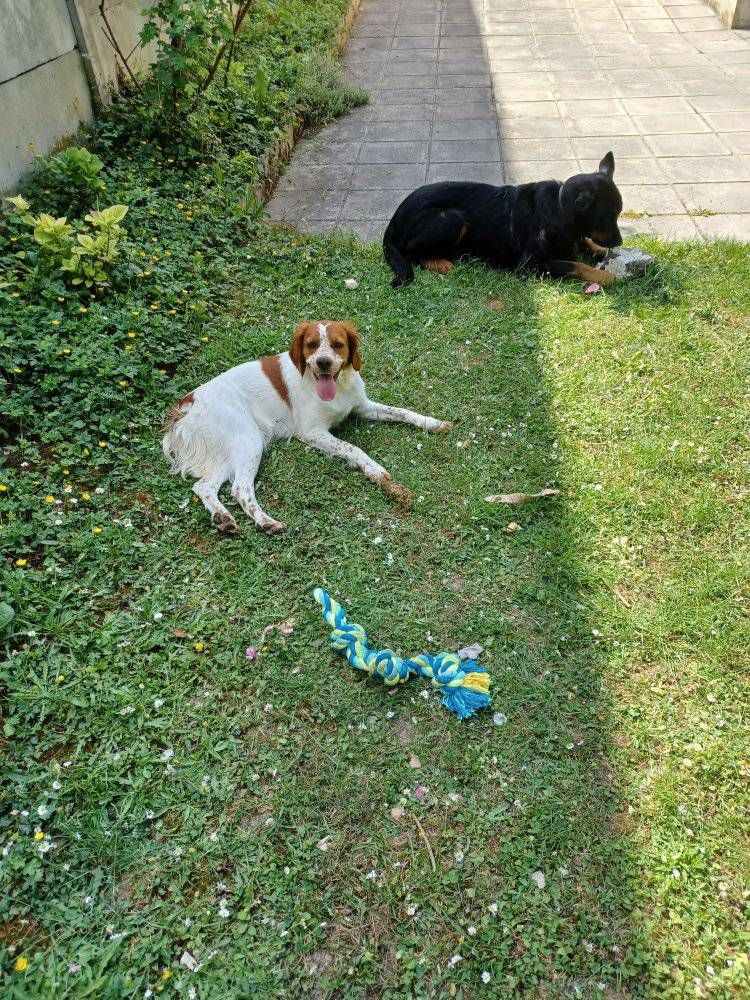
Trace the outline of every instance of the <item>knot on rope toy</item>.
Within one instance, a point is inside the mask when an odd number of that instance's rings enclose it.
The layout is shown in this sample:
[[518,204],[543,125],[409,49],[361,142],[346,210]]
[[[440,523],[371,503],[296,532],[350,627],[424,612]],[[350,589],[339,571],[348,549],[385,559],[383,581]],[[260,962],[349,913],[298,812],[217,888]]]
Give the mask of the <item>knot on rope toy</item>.
[[455,653],[419,654],[409,659],[403,659],[391,651],[369,649],[365,630],[361,625],[348,622],[343,607],[322,588],[315,588],[312,595],[322,610],[323,618],[331,629],[330,641],[332,648],[344,653],[351,666],[378,679],[388,686],[404,683],[414,674],[432,681],[432,685],[440,690],[442,704],[460,719],[466,719],[491,703],[490,679],[485,669],[473,660],[463,660]]

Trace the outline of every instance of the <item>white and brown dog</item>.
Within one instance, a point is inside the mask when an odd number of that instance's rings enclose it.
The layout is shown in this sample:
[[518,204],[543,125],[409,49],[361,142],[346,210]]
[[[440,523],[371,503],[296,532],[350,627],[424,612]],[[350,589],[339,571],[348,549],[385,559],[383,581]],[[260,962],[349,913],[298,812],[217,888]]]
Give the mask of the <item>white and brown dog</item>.
[[406,502],[411,496],[409,489],[394,482],[388,471],[358,448],[335,437],[329,430],[353,413],[368,419],[404,422],[432,432],[447,432],[452,425],[408,410],[371,402],[359,372],[361,365],[358,334],[352,324],[344,322],[304,322],[297,327],[288,352],[239,365],[187,394],[167,415],[163,449],[173,472],[198,478],[193,487],[221,531],[237,531],[235,519],[219,500],[218,492],[227,480],[232,481],[232,494],[260,529],[274,533],[286,527],[265,513],[256,500],[254,484],[264,449],[275,439],[295,437],[329,455],[343,458],[380,486],[387,495]]

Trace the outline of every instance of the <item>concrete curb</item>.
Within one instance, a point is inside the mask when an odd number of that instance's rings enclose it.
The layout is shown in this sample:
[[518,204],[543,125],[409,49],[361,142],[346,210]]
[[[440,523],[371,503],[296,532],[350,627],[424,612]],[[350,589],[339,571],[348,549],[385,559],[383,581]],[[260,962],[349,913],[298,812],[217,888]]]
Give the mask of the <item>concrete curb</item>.
[[[268,202],[284,168],[288,163],[294,148],[305,130],[300,120],[286,127],[283,135],[274,144],[259,160],[259,178],[253,189],[254,196],[258,202]],[[329,52],[335,59],[341,55],[345,47],[361,4],[361,0],[351,0],[340,26],[329,47]]]

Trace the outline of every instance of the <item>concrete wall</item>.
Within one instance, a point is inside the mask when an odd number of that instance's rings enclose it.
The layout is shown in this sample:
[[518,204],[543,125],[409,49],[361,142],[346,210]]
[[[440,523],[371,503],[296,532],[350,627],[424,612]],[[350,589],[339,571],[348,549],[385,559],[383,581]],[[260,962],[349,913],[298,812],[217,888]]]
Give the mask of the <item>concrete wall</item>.
[[728,27],[737,29],[750,27],[750,0],[708,0],[709,4],[717,13]]
[[[116,56],[103,33],[98,0],[0,0],[0,193],[12,190],[22,175],[33,165],[35,155],[48,153],[61,141],[74,135],[81,122],[91,118],[95,103],[106,103],[117,80]],[[107,0],[105,10],[124,52],[128,55],[136,44],[145,0]],[[142,67],[145,61],[136,53],[130,63]]]

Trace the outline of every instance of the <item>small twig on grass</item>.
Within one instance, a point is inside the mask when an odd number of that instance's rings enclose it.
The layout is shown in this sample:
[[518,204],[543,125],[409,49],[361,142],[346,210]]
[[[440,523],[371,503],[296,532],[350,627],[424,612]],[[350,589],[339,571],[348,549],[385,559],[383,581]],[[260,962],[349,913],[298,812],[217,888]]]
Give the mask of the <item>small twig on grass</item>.
[[412,814],[414,820],[417,826],[420,835],[425,843],[430,860],[433,873],[436,871],[436,863],[433,851],[428,837],[420,821],[416,815]]

